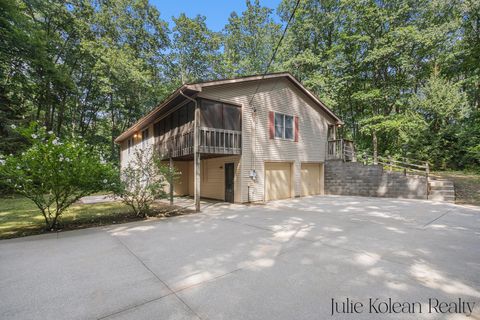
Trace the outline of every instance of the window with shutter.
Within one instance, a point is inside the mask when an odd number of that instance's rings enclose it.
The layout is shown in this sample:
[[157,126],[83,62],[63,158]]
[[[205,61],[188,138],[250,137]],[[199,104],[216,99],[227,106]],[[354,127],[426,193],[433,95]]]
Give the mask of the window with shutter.
[[274,139],[275,137],[274,120],[274,112],[270,111],[269,114],[269,137],[270,139]]
[[275,137],[278,138],[284,138],[284,115],[277,113],[275,113]]
[[284,118],[285,127],[284,132],[284,138],[290,140],[292,140],[294,137],[294,127],[293,116],[291,116],[285,115]]
[[294,119],[294,126],[295,130],[294,137],[294,141],[297,142],[299,141],[299,120],[298,116],[295,116]]
[[270,130],[270,138],[274,138],[281,139],[298,141],[298,117],[293,116],[274,112],[270,112],[270,124],[269,122]]

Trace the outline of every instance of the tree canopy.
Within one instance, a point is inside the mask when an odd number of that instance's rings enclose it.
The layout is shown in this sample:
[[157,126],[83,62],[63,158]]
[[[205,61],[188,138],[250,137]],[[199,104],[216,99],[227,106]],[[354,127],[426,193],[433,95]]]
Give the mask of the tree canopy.
[[[47,0],[0,0],[0,154],[16,153],[29,143],[10,129],[10,125],[23,125],[36,120],[59,136],[74,134],[97,146],[115,162],[118,158],[118,151],[113,139],[163,99],[178,85],[188,82],[264,73],[282,32],[296,1],[283,0],[277,8],[262,7],[258,0],[247,0],[245,12],[230,12],[228,22],[220,33],[209,29],[204,16],[189,17],[182,13],[169,25],[161,15],[161,7],[154,7],[146,0]],[[301,0],[270,71],[289,71],[333,109],[346,122],[342,135],[354,139],[360,149],[371,150],[375,140],[379,153],[397,154],[430,161],[438,168],[480,168],[480,2],[473,0],[397,0],[387,1],[365,0]]]

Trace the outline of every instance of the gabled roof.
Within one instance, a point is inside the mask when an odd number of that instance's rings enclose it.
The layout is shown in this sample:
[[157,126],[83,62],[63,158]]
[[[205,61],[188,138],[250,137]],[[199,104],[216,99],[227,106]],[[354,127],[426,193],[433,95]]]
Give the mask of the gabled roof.
[[196,94],[202,91],[203,88],[208,87],[240,83],[251,81],[256,81],[284,77],[290,81],[307,96],[311,99],[323,110],[335,120],[337,124],[343,124],[343,121],[324,104],[321,100],[302,85],[294,76],[287,72],[282,72],[280,73],[272,73],[264,75],[255,75],[228,79],[207,81],[203,82],[185,84],[177,89],[161,103],[146,115],[140,119],[133,125],[115,139],[116,143],[123,141],[135,132],[141,129],[146,125],[155,120],[159,114],[165,107],[173,102],[177,102],[179,98],[183,100],[185,95],[192,97]]

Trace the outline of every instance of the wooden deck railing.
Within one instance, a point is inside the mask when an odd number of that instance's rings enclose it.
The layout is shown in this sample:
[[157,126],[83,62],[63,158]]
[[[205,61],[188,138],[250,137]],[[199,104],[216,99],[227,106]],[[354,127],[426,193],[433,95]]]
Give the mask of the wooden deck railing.
[[168,138],[166,140],[157,142],[156,146],[158,151],[162,158],[177,157],[185,156],[193,153],[193,143],[194,139],[193,130],[187,132],[175,135]]
[[200,136],[199,151],[202,153],[225,154],[241,154],[241,131],[228,130],[224,129],[209,128],[201,127],[200,130]]
[[341,139],[335,139],[327,141],[327,160],[337,160],[352,161],[356,161],[356,155],[354,146],[353,141],[349,140]]
[[385,170],[392,171],[399,171],[405,174],[409,174],[424,175],[428,177],[429,173],[429,163],[425,161],[403,157],[391,157],[379,156],[375,159],[372,155],[365,152],[356,152],[353,142],[354,141],[342,139],[329,140],[327,146],[327,160],[340,160],[357,162],[355,161],[363,162],[365,165],[370,164],[378,164],[383,166]]
[[[241,131],[212,128],[202,127],[199,130],[199,153],[234,155],[241,154]],[[163,159],[171,157],[179,157],[192,155],[194,151],[194,133],[192,129],[190,131],[172,136],[163,141],[161,140],[156,143],[157,150]]]
[[364,152],[359,154],[358,160],[364,163],[365,165],[370,164],[375,164],[382,165],[384,169],[391,172],[393,171],[402,172],[406,175],[407,174],[419,175],[428,177],[430,172],[430,166],[428,161],[424,161],[405,157],[377,156],[377,160],[371,155]]

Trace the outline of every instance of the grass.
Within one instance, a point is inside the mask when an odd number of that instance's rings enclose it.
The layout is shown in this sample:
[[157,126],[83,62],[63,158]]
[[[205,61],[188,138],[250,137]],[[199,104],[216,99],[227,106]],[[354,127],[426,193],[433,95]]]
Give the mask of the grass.
[[460,204],[469,204],[473,205],[480,206],[480,174],[476,173],[472,173],[460,171],[447,171],[445,172],[435,172],[435,174],[443,178],[453,181],[455,188],[455,193],[456,199],[455,203]]
[[[0,239],[14,238],[19,237],[43,233],[45,232],[45,224],[43,216],[33,202],[23,197],[4,197],[0,199]],[[104,202],[106,203],[86,204],[74,204],[63,213],[60,219],[62,230],[69,230],[135,221],[143,219],[135,216],[130,208],[120,202]],[[181,214],[188,213],[187,210],[178,207],[159,204],[155,204],[153,216],[163,216],[173,214]]]

